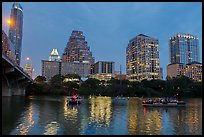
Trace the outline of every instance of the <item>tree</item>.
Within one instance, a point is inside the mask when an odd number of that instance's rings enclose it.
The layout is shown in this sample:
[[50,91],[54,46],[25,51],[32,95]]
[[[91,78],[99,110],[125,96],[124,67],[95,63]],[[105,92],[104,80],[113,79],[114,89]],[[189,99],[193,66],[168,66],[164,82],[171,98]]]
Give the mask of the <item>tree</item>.
[[46,79],[46,77],[42,76],[38,75],[40,76],[37,76],[34,80],[34,82],[38,84],[42,84],[45,83]]
[[80,91],[82,94],[90,95],[93,94],[97,94],[99,87],[100,81],[97,79],[93,78],[89,78],[81,84]]
[[64,88],[62,84],[63,80],[64,77],[60,75],[56,75],[54,76],[53,76],[49,82],[50,91],[49,92],[56,94],[63,94],[64,92]]
[[64,82],[63,85],[66,91],[65,90],[66,94],[68,91],[68,95],[77,94],[78,94],[77,91],[78,93],[79,85],[75,82]]

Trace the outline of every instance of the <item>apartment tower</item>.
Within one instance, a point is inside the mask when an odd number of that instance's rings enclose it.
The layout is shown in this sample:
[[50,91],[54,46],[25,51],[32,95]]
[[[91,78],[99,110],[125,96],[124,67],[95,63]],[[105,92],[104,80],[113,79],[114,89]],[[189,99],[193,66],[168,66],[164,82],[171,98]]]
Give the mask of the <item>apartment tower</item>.
[[145,79],[150,80],[155,79],[159,79],[160,68],[159,61],[159,51],[158,46],[159,46],[157,38],[152,38],[143,34],[139,34],[139,35],[130,40],[126,49],[126,71],[127,79],[130,81],[140,81]]

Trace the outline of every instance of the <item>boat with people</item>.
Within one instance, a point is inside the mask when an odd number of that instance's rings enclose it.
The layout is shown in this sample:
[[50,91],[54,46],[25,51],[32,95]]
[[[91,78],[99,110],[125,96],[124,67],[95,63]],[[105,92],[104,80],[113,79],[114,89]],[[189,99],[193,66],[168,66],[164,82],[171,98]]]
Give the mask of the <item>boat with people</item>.
[[153,99],[143,100],[142,105],[146,107],[174,107],[181,106],[185,106],[186,104],[184,101],[173,98],[159,98],[157,99]]
[[82,98],[77,95],[72,95],[72,96],[67,98],[67,103],[70,104],[81,104],[82,100]]

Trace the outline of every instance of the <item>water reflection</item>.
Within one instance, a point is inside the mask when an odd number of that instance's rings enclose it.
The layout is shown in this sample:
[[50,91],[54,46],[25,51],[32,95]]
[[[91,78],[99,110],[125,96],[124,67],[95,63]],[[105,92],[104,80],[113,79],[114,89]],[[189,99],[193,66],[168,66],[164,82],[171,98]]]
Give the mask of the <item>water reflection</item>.
[[54,121],[50,123],[45,126],[45,132],[42,134],[47,135],[57,135],[57,131],[59,128],[59,124],[55,121]]
[[2,98],[2,134],[23,135],[95,135],[165,135],[202,135],[202,99],[186,99],[187,105],[186,107],[173,107],[169,108],[157,107],[143,107],[141,104],[141,99],[132,97],[133,98],[122,98],[98,97],[84,98],[83,103],[78,105],[67,105],[66,98],[68,97],[40,97],[34,96],[29,98],[25,97],[17,98],[13,97],[7,98]]
[[67,103],[67,99],[65,96],[64,101],[64,118],[67,120],[72,119],[76,121],[78,110],[77,109],[78,105],[81,105],[79,104],[70,104],[72,105],[68,104]]
[[109,126],[110,122],[111,114],[111,98],[109,97],[91,97],[89,103],[90,101],[90,118],[89,118],[91,123],[95,123],[95,121],[98,125],[99,126]]
[[16,126],[17,132],[16,134],[19,135],[27,135],[27,134],[30,130],[34,124],[33,115],[33,104],[31,101],[30,103],[27,110],[24,114],[21,115],[23,116],[20,120],[19,119],[20,123],[17,127]]

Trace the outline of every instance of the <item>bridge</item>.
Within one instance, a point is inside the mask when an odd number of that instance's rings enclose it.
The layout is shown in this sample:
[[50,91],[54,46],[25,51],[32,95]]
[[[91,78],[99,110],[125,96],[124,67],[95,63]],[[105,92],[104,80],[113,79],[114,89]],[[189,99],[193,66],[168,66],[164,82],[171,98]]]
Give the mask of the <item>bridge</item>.
[[30,84],[34,82],[32,78],[25,72],[23,70],[23,68],[22,68],[15,63],[2,51],[2,96],[6,96],[21,95],[25,95],[25,88]]

